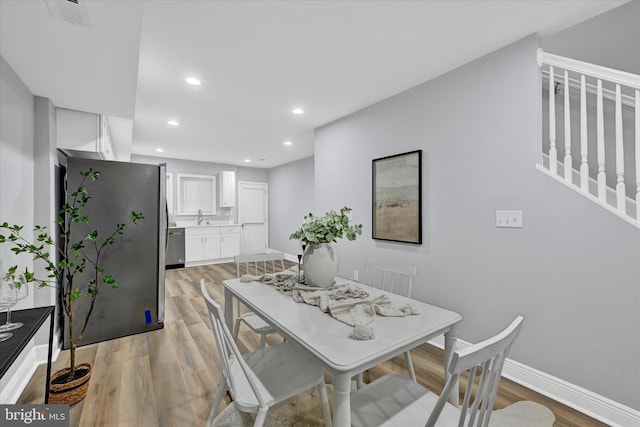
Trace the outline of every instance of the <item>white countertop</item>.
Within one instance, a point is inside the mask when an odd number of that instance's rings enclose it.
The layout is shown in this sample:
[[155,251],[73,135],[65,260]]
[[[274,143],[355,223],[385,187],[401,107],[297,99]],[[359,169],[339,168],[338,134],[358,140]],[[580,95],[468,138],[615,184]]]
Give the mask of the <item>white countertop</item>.
[[191,220],[189,221],[175,221],[175,226],[170,226],[176,228],[193,228],[212,227],[235,226],[240,225],[236,223],[231,223],[227,221],[205,220],[199,225],[196,220]]

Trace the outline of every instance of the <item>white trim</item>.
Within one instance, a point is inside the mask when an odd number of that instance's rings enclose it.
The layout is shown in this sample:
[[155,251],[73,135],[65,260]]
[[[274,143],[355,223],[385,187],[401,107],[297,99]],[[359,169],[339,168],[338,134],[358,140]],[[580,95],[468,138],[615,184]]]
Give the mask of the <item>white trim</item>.
[[[536,169],[559,182],[564,184],[569,188],[586,197],[595,203],[603,207],[608,211],[612,213],[626,221],[630,224],[640,229],[640,220],[634,219],[631,215],[620,212],[619,210],[607,203],[600,200],[595,196],[589,193],[582,191],[579,186],[574,185],[570,185],[561,177],[550,172],[544,165],[536,164]],[[635,201],[627,197],[627,203],[635,207]],[[628,212],[633,212],[636,210],[628,210]],[[591,177],[589,181],[593,181]]]
[[[5,404],[15,404],[21,395],[39,365],[47,363],[48,349],[48,344],[44,344],[31,347],[31,348],[21,364],[15,369],[14,373],[4,388],[0,392],[0,403]],[[52,362],[55,361],[60,353],[60,347],[55,343],[59,343],[59,337],[56,333],[53,340]]]
[[552,54],[545,52],[539,47],[537,54],[538,65],[546,64],[577,72],[604,80],[635,88],[640,90],[640,76],[630,73],[581,61]]
[[[640,425],[640,412],[627,406],[568,382],[508,358],[506,358],[503,372],[503,376],[527,388],[539,393],[613,427],[628,427]],[[439,348],[444,349],[444,337],[438,337],[428,342]],[[463,348],[472,344],[458,338],[456,348]]]
[[[284,253],[285,260],[287,260],[293,262],[297,264],[298,262],[298,260],[297,255],[293,255],[288,253]],[[276,252],[275,250],[269,249],[268,252]]]
[[184,174],[177,173],[177,216],[192,215],[196,215],[198,211],[185,210],[184,201],[184,185],[190,180],[209,182],[211,186],[210,193],[211,202],[210,206],[202,206],[201,211],[203,215],[218,215],[217,198],[217,177],[214,175]]

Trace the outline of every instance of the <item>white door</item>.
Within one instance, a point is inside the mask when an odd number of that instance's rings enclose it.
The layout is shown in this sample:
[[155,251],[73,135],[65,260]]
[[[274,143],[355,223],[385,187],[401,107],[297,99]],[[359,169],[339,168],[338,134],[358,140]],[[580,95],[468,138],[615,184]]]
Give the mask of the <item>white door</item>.
[[266,252],[268,239],[268,224],[267,220],[268,204],[268,185],[264,183],[238,182],[238,222],[241,226],[240,251],[241,254],[262,253]]

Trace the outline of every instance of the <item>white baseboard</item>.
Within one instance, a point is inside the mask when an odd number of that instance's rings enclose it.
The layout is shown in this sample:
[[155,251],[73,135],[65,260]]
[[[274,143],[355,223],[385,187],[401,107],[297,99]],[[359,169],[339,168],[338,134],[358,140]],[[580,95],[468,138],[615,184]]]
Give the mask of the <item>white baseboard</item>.
[[[48,344],[41,345],[32,347],[23,361],[17,368],[14,374],[3,389],[0,392],[0,403],[5,404],[15,404],[24,390],[34,373],[36,369],[40,364],[47,364],[48,350]],[[60,348],[57,344],[60,338],[54,334],[52,358],[52,362],[56,360],[60,352]]]
[[[507,358],[503,370],[503,376],[523,386],[546,396],[591,417],[614,427],[632,427],[640,425],[640,412],[610,399],[523,364]],[[440,348],[444,348],[444,337],[439,337],[428,342]],[[457,348],[463,348],[471,344],[458,338]]]

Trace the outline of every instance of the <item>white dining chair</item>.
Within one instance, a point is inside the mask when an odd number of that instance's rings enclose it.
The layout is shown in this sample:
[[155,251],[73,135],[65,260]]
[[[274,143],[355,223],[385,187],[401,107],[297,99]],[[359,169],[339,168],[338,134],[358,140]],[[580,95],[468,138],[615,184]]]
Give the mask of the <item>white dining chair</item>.
[[[365,269],[362,283],[383,290],[411,298],[413,281],[417,274],[417,266],[394,263],[386,261],[373,259],[368,259],[365,265]],[[409,349],[404,353],[405,361],[410,378],[416,382],[416,376]],[[362,386],[363,382],[362,373],[356,377],[358,387]]]
[[[244,275],[260,276],[264,274],[272,274],[285,269],[283,253],[259,253],[235,256],[234,261],[236,265],[237,279]],[[237,342],[241,323],[245,323],[251,330],[260,335],[260,342],[259,347],[264,349],[267,334],[278,332],[274,328],[253,312],[249,311],[241,312],[241,304],[239,300],[237,303],[237,315],[233,335]]]
[[[421,426],[433,427],[468,426],[488,426],[500,380],[505,358],[512,344],[520,331],[524,318],[519,316],[503,331],[489,339],[454,352],[449,368],[450,375],[439,397],[417,383],[397,374],[387,374],[351,394],[351,416],[352,426],[372,427],[377,426],[401,426],[406,427]],[[463,371],[469,373],[462,405],[454,405],[447,401],[449,394],[457,384]]]
[[331,418],[322,365],[307,351],[290,343],[282,343],[259,349],[253,352],[241,354],[225,322],[222,308],[210,297],[204,279],[200,283],[202,294],[206,302],[215,338],[219,358],[222,369],[222,377],[207,422],[207,427],[213,423],[219,406],[225,393],[229,391],[233,400],[232,404],[241,412],[257,413],[254,423],[254,427],[262,426],[270,407],[315,387],[319,387],[324,420],[327,427],[331,427]]

